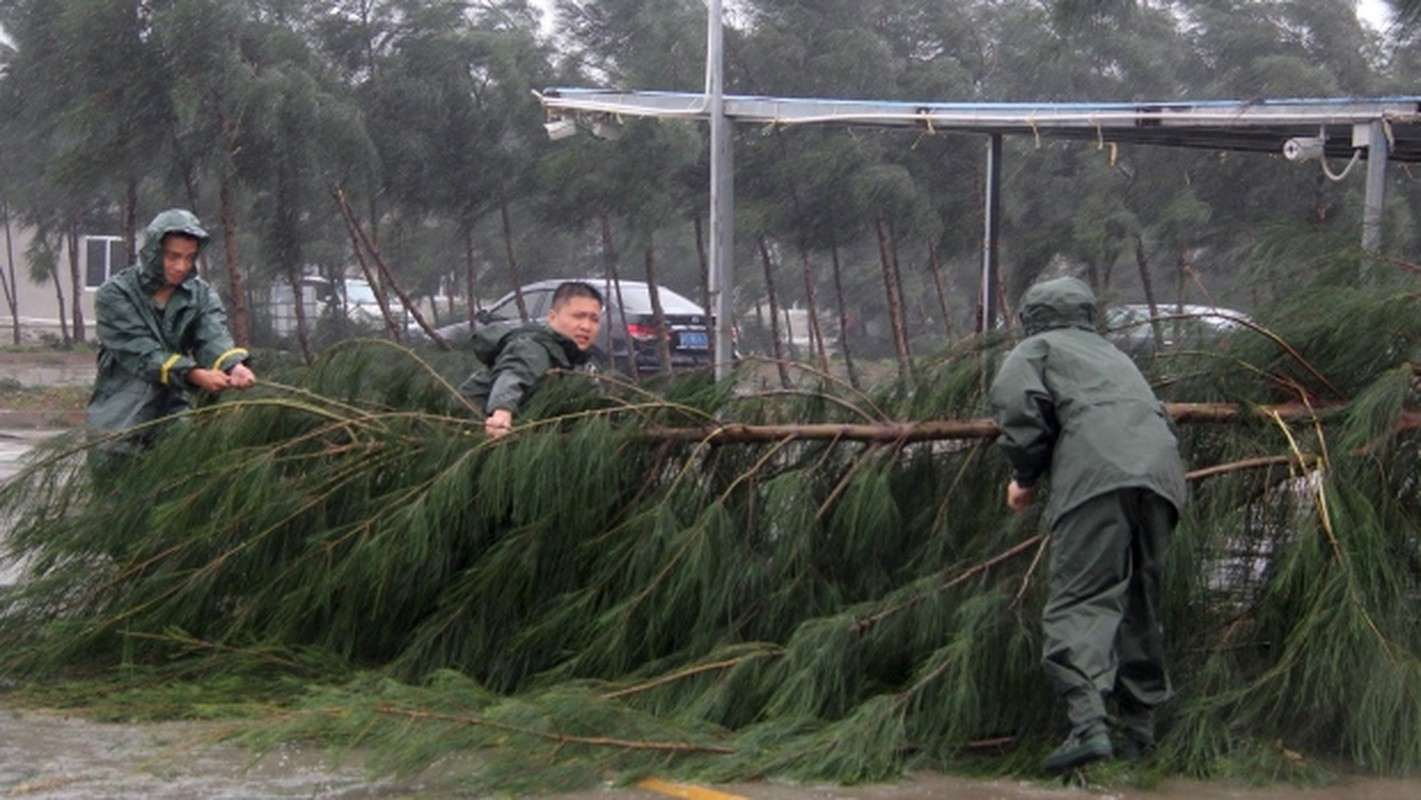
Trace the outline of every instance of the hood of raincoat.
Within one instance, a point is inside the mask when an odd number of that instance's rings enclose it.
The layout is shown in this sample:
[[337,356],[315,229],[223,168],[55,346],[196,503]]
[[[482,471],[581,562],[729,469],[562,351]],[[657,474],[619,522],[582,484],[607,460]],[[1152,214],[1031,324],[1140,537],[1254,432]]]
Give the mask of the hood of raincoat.
[[[150,222],[145,231],[145,241],[139,252],[140,282],[143,289],[151,293],[163,286],[165,281],[161,246],[163,238],[170,234],[177,233],[193,237],[198,241],[199,254],[211,237],[202,227],[199,220],[192,212],[182,209],[170,209],[160,213]],[[190,274],[188,280],[198,273],[194,269]]]
[[1087,284],[1076,278],[1065,277],[1041,282],[1031,287],[1024,296],[1021,309],[1018,315],[1027,336],[1054,329],[1073,328],[1095,331],[1096,302],[1093,293]]

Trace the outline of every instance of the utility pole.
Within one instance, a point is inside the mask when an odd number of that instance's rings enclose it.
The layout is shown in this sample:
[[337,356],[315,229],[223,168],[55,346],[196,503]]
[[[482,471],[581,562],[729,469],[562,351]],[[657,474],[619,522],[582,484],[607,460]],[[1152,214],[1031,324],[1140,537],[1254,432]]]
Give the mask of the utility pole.
[[723,33],[722,0],[708,0],[707,98],[710,126],[710,238],[709,292],[713,308],[707,310],[715,316],[715,331],[716,377],[723,380],[733,369],[734,343],[732,333],[734,325],[733,258],[734,235],[733,226],[733,157],[730,122],[724,112]]
[[984,210],[983,255],[981,278],[980,333],[986,333],[997,328],[999,300],[998,296],[1000,213],[1000,194],[1002,170],[1002,152],[1003,142],[1001,133],[992,133],[988,140]]
[[1382,221],[1385,203],[1386,169],[1389,157],[1389,143],[1383,121],[1377,120],[1365,126],[1354,127],[1353,147],[1367,146],[1367,167],[1365,188],[1362,245],[1364,250],[1379,254],[1382,243]]

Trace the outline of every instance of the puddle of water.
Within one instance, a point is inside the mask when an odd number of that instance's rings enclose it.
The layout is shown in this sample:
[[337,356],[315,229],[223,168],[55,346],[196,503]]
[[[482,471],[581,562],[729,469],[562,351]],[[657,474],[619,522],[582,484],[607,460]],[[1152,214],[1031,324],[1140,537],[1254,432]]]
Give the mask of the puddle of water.
[[21,468],[21,459],[38,444],[63,432],[52,430],[0,429],[0,481],[7,479],[16,473]]
[[7,797],[50,798],[57,800],[127,797],[164,798],[381,798],[407,794],[418,787],[398,788],[388,782],[372,782],[357,768],[331,768],[318,753],[293,747],[280,749],[254,762],[250,752],[234,744],[212,743],[220,727],[194,723],[167,723],[138,725],[97,723],[48,713],[27,711],[0,716],[0,793]]
[[[716,792],[756,800],[937,800],[944,797],[953,800],[1418,800],[1421,796],[1421,781],[1356,780],[1334,786],[1309,789],[1285,786],[1257,787],[1170,779],[1150,789],[1122,788],[1087,788],[1065,785],[1059,781],[993,780],[961,778],[930,773],[915,773],[894,784],[844,787],[836,786],[789,786],[768,782],[714,786]],[[641,792],[634,796],[639,800],[648,800],[663,795]]]

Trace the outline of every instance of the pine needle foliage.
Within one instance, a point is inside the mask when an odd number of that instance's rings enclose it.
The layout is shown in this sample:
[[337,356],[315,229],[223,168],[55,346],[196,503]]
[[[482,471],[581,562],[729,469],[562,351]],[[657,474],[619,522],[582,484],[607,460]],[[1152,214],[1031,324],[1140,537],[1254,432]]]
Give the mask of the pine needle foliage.
[[[1001,501],[1007,466],[989,442],[777,438],[728,444],[708,439],[722,425],[894,424],[980,417],[984,382],[1011,341],[994,335],[918,363],[913,379],[863,392],[806,369],[791,390],[755,388],[754,366],[721,383],[700,372],[636,385],[607,376],[555,375],[534,398],[511,437],[489,440],[453,388],[468,366],[457,354],[417,353],[382,342],[352,342],[237,399],[207,405],[167,425],[152,450],[116,464],[90,460],[91,442],[72,436],[40,448],[25,471],[0,488],[9,555],[24,565],[25,579],[0,599],[0,671],[42,685],[77,675],[141,686],[300,685],[250,740],[310,737],[373,752],[377,770],[407,773],[457,761],[467,791],[533,791],[657,773],[725,780],[765,776],[856,781],[887,779],[910,767],[1030,771],[1060,732],[1060,714],[1037,665],[1048,539],[1038,514],[1011,517]],[[1398,275],[1360,282],[1350,272],[1255,313],[1257,322],[1205,352],[1165,351],[1143,365],[1167,401],[1298,404],[1313,416],[1245,414],[1234,423],[1180,425],[1186,461],[1199,472],[1171,549],[1164,610],[1177,697],[1161,717],[1160,772],[1308,778],[1334,760],[1388,775],[1421,769],[1421,626],[1411,611],[1421,594],[1421,460],[1418,456],[1416,362],[1421,326],[1416,290]]]

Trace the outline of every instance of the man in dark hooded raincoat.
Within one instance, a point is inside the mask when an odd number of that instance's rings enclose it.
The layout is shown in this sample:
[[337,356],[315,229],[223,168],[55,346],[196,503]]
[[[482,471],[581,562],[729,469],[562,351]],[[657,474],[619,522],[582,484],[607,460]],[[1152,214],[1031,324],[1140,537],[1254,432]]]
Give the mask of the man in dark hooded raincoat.
[[548,372],[555,369],[571,370],[588,364],[600,329],[604,300],[595,287],[580,281],[566,281],[556,287],[547,319],[532,323],[500,322],[482,327],[473,335],[473,349],[479,364],[458,390],[486,414],[485,431],[496,438],[511,431],[514,417]]
[[1151,710],[1173,696],[1165,668],[1159,604],[1160,580],[1168,541],[1186,498],[1184,472],[1173,427],[1165,409],[1133,362],[1095,331],[1095,298],[1086,284],[1072,277],[1041,282],[1026,292],[1019,316],[1027,336],[1006,358],[989,394],[1001,435],[998,441],[1011,463],[1013,478],[1007,489],[1007,504],[1018,514],[1026,508],[1038,483],[1049,474],[1049,501],[1046,513],[1052,532],[1048,598],[1043,613],[1043,666],[1050,680],[1065,699],[1072,730],[1065,742],[1047,757],[1043,766],[1052,773],[1114,755],[1107,719],[1106,698],[1114,699],[1122,732],[1121,755],[1137,758],[1155,745]]
[[[147,228],[137,264],[115,274],[99,288],[95,302],[99,343],[97,380],[87,410],[87,429],[103,433],[128,429],[189,409],[189,390],[195,389],[211,393],[251,387],[256,379],[246,364],[249,352],[235,345],[227,327],[225,312],[216,291],[196,272],[196,257],[210,238],[195,215],[177,208],[159,213]],[[99,445],[104,453],[135,452],[151,441],[154,432],[151,426],[129,438]]]

